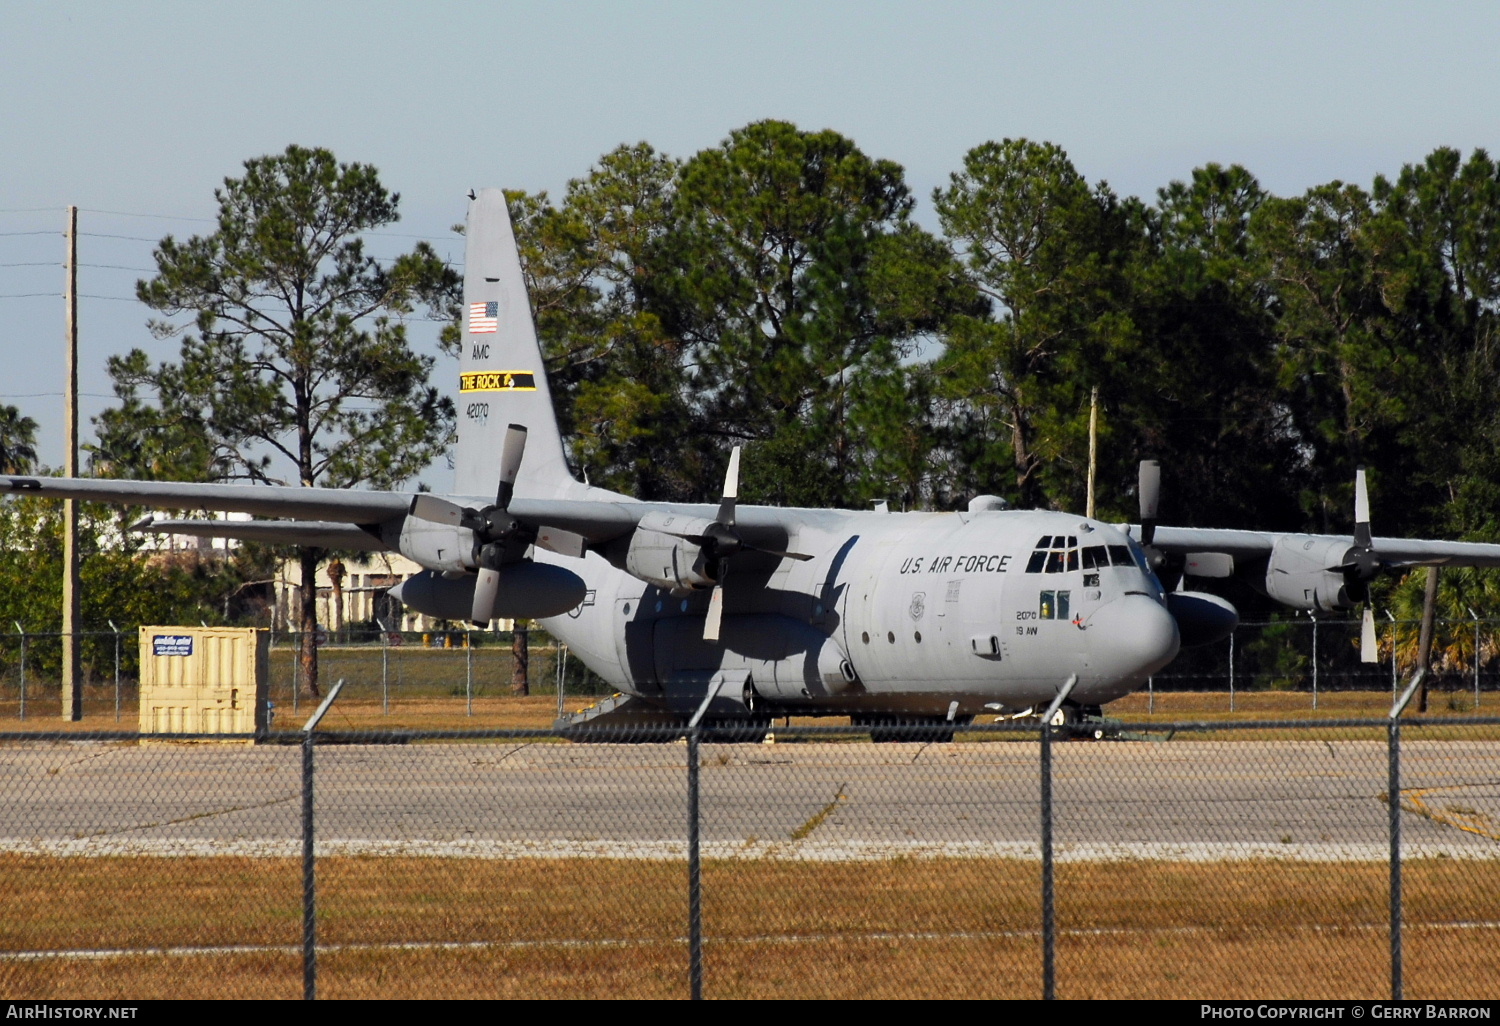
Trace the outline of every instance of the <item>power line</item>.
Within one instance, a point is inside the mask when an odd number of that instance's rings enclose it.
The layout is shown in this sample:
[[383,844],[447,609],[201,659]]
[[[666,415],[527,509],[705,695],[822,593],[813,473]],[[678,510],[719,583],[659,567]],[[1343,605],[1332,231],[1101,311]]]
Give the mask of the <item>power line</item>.
[[[84,268],[115,269],[127,270],[146,273],[154,273],[156,268],[145,268],[126,265],[114,265],[80,262],[79,266]],[[0,263],[0,268],[25,267],[60,267],[65,266],[59,261],[36,261],[34,262],[18,262]]]
[[[61,298],[62,293],[43,292],[39,293],[5,294],[0,294],[0,299],[30,298],[41,297]],[[130,302],[140,302],[136,297],[122,297],[79,293],[80,298]]]
[[166,215],[147,213],[107,210],[95,208],[80,208],[81,211],[111,215],[166,220],[185,221],[207,223],[216,223],[216,219],[173,215]]
[[18,231],[0,232],[0,236],[29,236],[52,235],[61,235],[64,233],[53,230],[33,230],[31,231]]
[[[0,398],[12,399],[20,398],[56,397],[64,394],[60,391],[52,391],[50,392],[28,393],[0,393]],[[113,394],[91,393],[78,393],[84,397],[113,399],[118,397]]]
[[[151,243],[156,243],[160,241],[159,239],[145,237],[141,237],[104,233],[80,232],[79,234],[84,236],[127,240]],[[29,233],[32,234],[45,234],[43,233]]]

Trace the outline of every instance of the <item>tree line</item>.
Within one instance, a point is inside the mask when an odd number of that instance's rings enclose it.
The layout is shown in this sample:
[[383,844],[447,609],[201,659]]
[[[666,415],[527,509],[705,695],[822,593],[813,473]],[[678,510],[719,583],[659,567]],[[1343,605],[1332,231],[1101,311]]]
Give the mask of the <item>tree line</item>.
[[[985,492],[1022,507],[1083,509],[1091,393],[1100,397],[1099,512],[1104,518],[1131,519],[1137,461],[1158,458],[1167,472],[1162,521],[1186,525],[1342,532],[1351,525],[1355,467],[1369,467],[1378,533],[1494,539],[1500,489],[1496,316],[1500,277],[1500,170],[1486,153],[1441,148],[1365,186],[1334,181],[1285,198],[1270,194],[1245,167],[1208,164],[1140,199],[1086,180],[1059,145],[1019,138],[981,144],[931,197],[939,232],[920,227],[903,169],[841,135],[768,119],[734,130],[718,145],[681,160],[642,142],[605,153],[561,194],[508,192],[548,372],[575,466],[593,482],[651,500],[714,501],[730,445],[745,444],[742,493],[748,501],[786,505],[952,509]],[[119,403],[96,419],[90,472],[112,476],[392,487],[409,478],[450,446],[454,409],[407,337],[407,320],[420,313],[444,319],[443,348],[458,353],[461,280],[425,242],[391,263],[370,258],[360,236],[398,220],[399,201],[369,165],[341,164],[326,150],[295,147],[246,162],[244,176],[223,182],[215,231],[157,245],[157,273],[136,287],[158,335],[182,338],[179,358],[154,363],[140,349],[109,360]],[[0,418],[0,461],[17,470],[35,459],[28,418],[8,407]]]
[[746,443],[745,494],[773,503],[859,507],[883,498],[908,508],[954,508],[979,492],[1001,494],[1019,507],[1083,508],[1090,392],[1101,398],[1101,511],[1130,518],[1137,461],[1157,457],[1166,469],[1168,523],[1287,530],[1347,530],[1357,465],[1370,468],[1380,532],[1492,538],[1498,525],[1496,293],[1500,285],[1500,172],[1487,153],[1440,149],[1367,188],[1335,181],[1290,198],[1271,195],[1245,167],[1209,164],[1161,188],[1151,202],[1087,182],[1059,146],[1016,138],[976,146],[932,197],[942,234],[927,232],[911,218],[915,201],[897,164],[865,155],[847,136],[765,120],[735,131],[719,146],[678,161],[644,143],[612,150],[555,201],[546,194],[511,193],[540,335],[576,460],[594,482],[653,499],[711,500],[726,447]]

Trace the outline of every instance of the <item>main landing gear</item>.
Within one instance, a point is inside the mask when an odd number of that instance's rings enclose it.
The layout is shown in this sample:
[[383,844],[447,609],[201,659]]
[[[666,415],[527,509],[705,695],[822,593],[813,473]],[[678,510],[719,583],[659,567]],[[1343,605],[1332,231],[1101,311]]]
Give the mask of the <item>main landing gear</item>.
[[973,716],[958,716],[951,720],[938,716],[859,714],[851,714],[850,719],[851,726],[868,728],[873,743],[921,742],[926,743],[951,743],[954,739],[955,731],[972,722]]
[[1117,736],[1119,732],[1118,725],[1104,718],[1100,706],[1076,706],[1065,704],[1054,713],[1050,726],[1065,738],[1076,739],[1102,740]]

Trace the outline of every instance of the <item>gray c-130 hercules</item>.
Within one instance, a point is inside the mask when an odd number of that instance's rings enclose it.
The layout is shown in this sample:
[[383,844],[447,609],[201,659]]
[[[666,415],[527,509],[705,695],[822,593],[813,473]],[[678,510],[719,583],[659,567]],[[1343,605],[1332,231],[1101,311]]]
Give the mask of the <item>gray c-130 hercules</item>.
[[739,449],[732,452],[719,505],[646,502],[579,482],[566,463],[503,192],[489,188],[472,197],[468,218],[455,494],[445,497],[401,492],[0,476],[0,490],[156,507],[240,511],[279,519],[254,521],[155,521],[140,529],[372,551],[398,550],[427,568],[391,592],[416,611],[450,619],[534,618],[623,695],[598,722],[681,724],[714,688],[710,721],[768,724],[773,713],[838,714],[875,727],[893,717],[950,726],[986,710],[1013,713],[1049,704],[1072,676],[1071,711],[1091,710],[1139,688],[1185,646],[1224,638],[1238,622],[1234,606],[1213,595],[1164,588],[1155,569],[1206,577],[1241,576],[1284,605],[1326,611],[1354,608],[1383,569],[1420,564],[1500,566],[1500,545],[1372,538],[1362,473],[1352,537],[1156,527],[1157,468],[1142,464],[1142,525],[1115,525],[1065,512],[1011,510],[994,497],[980,497],[964,512],[893,512],[739,506],[737,499]]

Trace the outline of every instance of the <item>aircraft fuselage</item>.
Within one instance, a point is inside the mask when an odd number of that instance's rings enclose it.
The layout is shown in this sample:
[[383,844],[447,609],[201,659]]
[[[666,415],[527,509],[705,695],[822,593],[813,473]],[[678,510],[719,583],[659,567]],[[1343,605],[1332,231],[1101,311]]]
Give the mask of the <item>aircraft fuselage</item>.
[[666,707],[683,708],[701,699],[706,681],[725,676],[724,699],[764,711],[893,711],[943,716],[956,701],[960,717],[997,709],[1016,711],[1051,701],[1067,677],[1078,674],[1074,702],[1097,706],[1134,690],[1176,655],[1180,637],[1161,588],[1134,542],[1112,525],[1054,512],[880,513],[819,511],[793,538],[793,548],[814,557],[804,562],[759,554],[738,556],[724,588],[725,613],[719,642],[702,640],[709,593],[674,591],[643,582],[592,552],[582,562],[538,553],[581,574],[590,590],[583,606],[542,622],[585,664],[620,690]]

